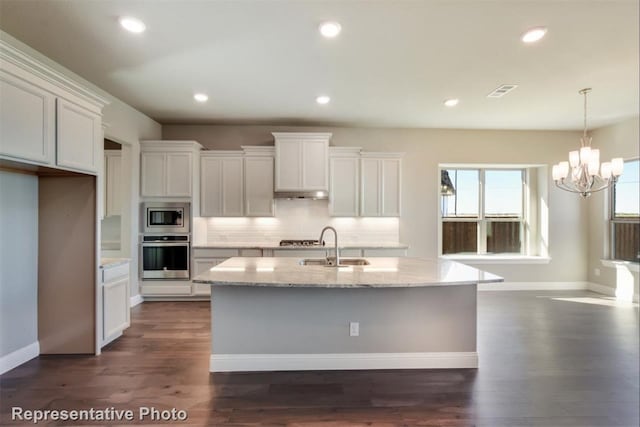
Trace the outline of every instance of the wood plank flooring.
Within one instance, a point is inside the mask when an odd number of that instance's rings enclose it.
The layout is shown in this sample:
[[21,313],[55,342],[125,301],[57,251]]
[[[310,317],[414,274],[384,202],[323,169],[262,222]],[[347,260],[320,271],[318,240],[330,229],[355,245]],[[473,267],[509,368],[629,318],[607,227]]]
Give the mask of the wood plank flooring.
[[[535,426],[558,427],[616,426],[635,427],[639,425],[639,373],[638,308],[631,306],[610,306],[610,299],[586,292],[481,292],[479,296],[479,342],[480,368],[476,370],[339,371],[209,374],[209,302],[163,302],[145,303],[133,309],[131,328],[98,357],[42,356],[0,376],[0,425],[22,424],[10,420],[11,407],[19,406],[25,409],[67,409],[110,408],[138,410],[140,406],[188,410],[188,420],[174,425],[246,426],[444,426],[448,427],[471,426],[504,427]],[[49,425],[73,425],[53,422]]]

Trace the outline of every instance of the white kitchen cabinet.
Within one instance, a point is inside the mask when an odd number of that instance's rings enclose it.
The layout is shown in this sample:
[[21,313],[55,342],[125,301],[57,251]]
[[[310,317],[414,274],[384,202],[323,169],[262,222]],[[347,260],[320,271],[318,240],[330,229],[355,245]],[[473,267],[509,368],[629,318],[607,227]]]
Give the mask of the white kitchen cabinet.
[[329,186],[328,153],[329,142],[331,133],[273,133],[275,140],[275,191],[327,191]]
[[55,95],[37,86],[26,82],[0,69],[0,154],[20,160],[26,160],[49,165],[54,163],[55,129]]
[[105,266],[102,270],[102,294],[103,311],[102,346],[103,346],[119,337],[126,328],[130,326],[129,295],[129,288],[130,284],[129,275],[129,262],[111,266]]
[[252,217],[270,217],[274,216],[274,201],[273,197],[274,189],[274,156],[248,156],[244,158],[245,211],[245,215]]
[[105,216],[117,216],[122,214],[122,199],[123,195],[122,168],[122,156],[120,150],[104,150],[104,183],[105,187],[104,191],[105,201],[104,199],[105,212]]
[[191,198],[193,194],[194,178],[196,174],[194,170],[194,155],[203,147],[195,141],[142,141],[141,146],[141,156],[140,189],[142,197],[167,198]]
[[233,217],[244,216],[244,160],[241,152],[226,152],[218,151],[214,153],[203,153],[201,159],[201,179],[200,186],[201,190],[200,213],[202,217]]
[[331,216],[355,217],[359,215],[359,190],[360,170],[359,147],[354,148],[330,147],[330,156],[329,170],[330,178],[329,211]]
[[363,157],[360,165],[361,169],[360,196],[360,215],[366,217],[395,217],[400,216],[401,204],[401,154],[384,154],[384,158],[375,157],[381,154],[371,153],[363,153]]
[[[211,268],[219,264],[228,258],[194,258],[193,263],[194,273],[193,275],[194,277],[205,272]],[[206,296],[211,294],[211,286],[207,284],[193,283],[193,292],[192,292],[194,296]]]
[[33,62],[24,54],[8,44],[0,43],[0,52],[3,59],[0,63],[0,157],[16,162],[43,165],[97,175],[102,161],[102,128],[101,109],[107,101],[73,82],[58,78],[58,74],[44,65]]
[[102,133],[101,116],[86,109],[79,105],[58,97],[56,104],[57,130],[56,141],[56,164],[66,168],[93,173],[97,173],[99,168],[99,155],[101,155]]

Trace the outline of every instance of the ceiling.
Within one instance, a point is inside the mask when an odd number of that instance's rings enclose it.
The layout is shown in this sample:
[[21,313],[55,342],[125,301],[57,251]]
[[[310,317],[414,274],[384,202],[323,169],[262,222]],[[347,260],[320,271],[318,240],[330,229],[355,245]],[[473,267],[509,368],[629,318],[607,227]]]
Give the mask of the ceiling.
[[[98,0],[0,0],[0,28],[129,104],[162,123],[223,123],[322,124],[397,127],[524,129],[579,129],[582,125],[582,99],[577,90],[592,86],[589,98],[589,127],[603,126],[639,114],[639,9],[637,0],[493,1],[478,0],[406,1],[310,1]],[[139,36],[123,31],[116,20],[122,15],[133,15],[145,21],[148,30]],[[524,45],[519,38],[528,28],[548,26],[548,35],[536,44]],[[323,39],[317,25],[326,20],[339,21],[343,32],[335,39]],[[520,86],[502,98],[492,99],[485,96],[501,84],[516,84]],[[192,99],[195,92],[207,92],[210,101],[200,105]],[[329,94],[332,103],[322,106],[314,101],[319,94]],[[445,108],[444,99],[460,98],[457,107]]]

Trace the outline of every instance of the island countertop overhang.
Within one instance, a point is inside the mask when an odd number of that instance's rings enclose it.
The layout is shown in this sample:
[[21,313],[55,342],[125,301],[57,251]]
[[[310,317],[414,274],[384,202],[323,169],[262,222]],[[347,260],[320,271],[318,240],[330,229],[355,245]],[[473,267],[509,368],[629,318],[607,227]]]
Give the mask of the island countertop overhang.
[[370,264],[365,266],[333,267],[300,265],[300,259],[293,257],[232,257],[194,278],[192,282],[220,286],[290,287],[305,288],[403,288],[437,286],[470,285],[481,283],[491,283],[504,281],[502,277],[454,261],[407,257],[377,257],[367,258]]

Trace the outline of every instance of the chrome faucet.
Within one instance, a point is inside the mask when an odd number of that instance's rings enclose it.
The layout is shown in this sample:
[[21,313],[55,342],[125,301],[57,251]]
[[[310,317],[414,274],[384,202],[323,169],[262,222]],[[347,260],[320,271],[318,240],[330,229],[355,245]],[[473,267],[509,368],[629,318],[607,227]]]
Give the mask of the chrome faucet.
[[338,243],[338,236],[337,232],[335,228],[331,226],[327,226],[322,229],[319,239],[319,244],[324,245],[323,237],[325,232],[325,231],[330,230],[334,232],[335,238],[335,264],[331,264],[328,257],[327,256],[328,263],[327,265],[331,266],[336,267],[340,266],[340,259]]

